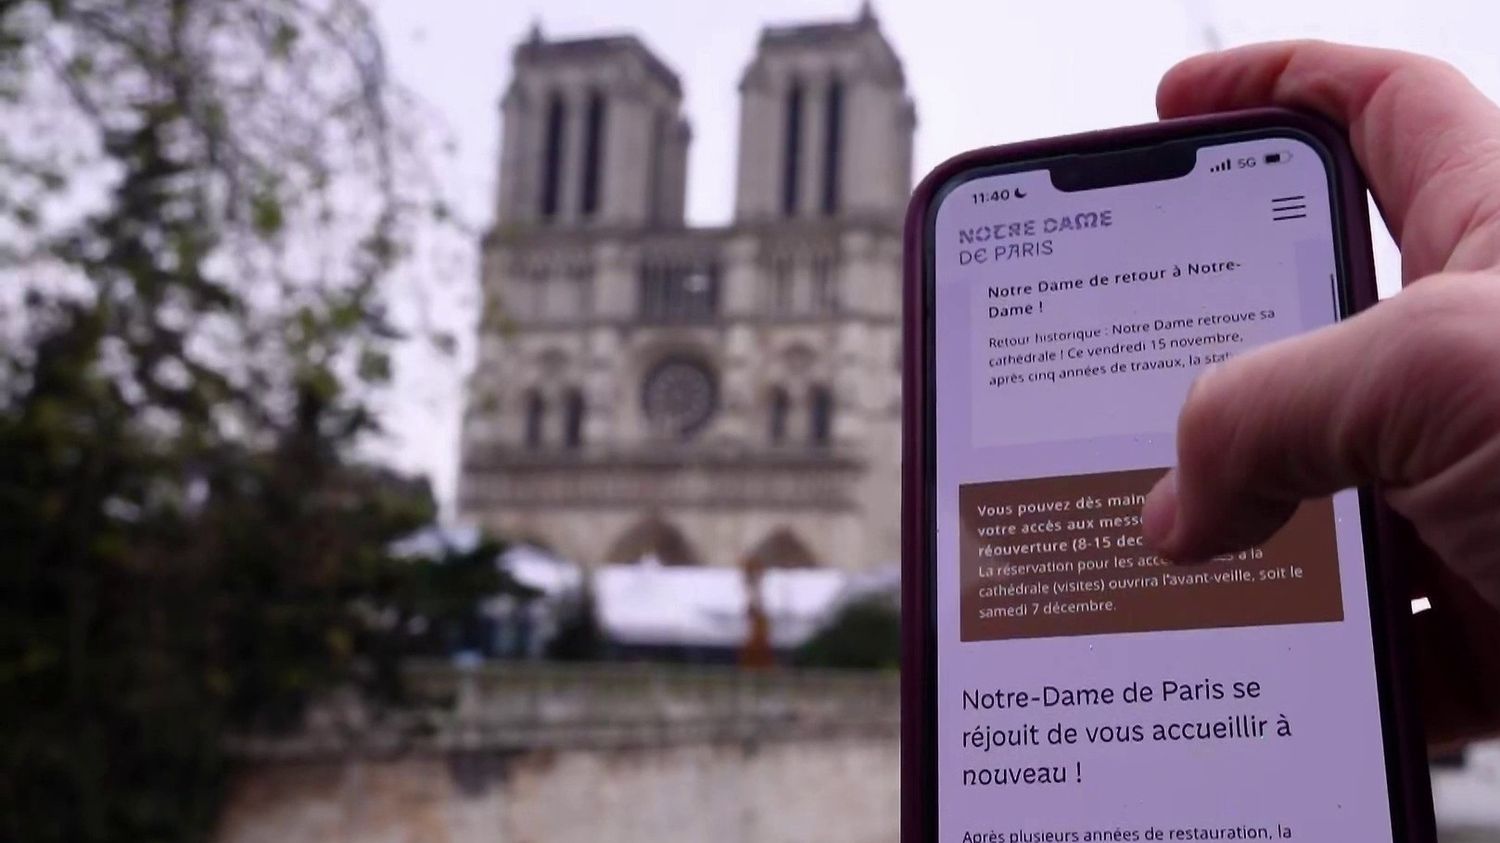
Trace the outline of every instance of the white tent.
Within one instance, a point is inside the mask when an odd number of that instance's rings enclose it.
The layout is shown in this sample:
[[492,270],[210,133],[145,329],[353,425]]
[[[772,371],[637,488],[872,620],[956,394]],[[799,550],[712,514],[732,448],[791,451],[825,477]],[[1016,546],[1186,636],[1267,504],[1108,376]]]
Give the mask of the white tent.
[[[722,568],[665,566],[650,557],[636,564],[603,566],[594,575],[594,592],[599,623],[609,639],[625,645],[737,648],[747,640],[749,595],[745,575],[739,568]],[[771,569],[761,578],[762,604],[768,618],[772,646],[781,649],[797,647],[814,633],[843,590],[847,576],[841,571],[822,569]]]
[[[650,556],[636,563],[603,565],[592,572],[591,582],[597,621],[608,640],[629,647],[670,647],[738,649],[749,639],[749,584],[742,569],[725,567],[667,566]],[[784,650],[798,647],[825,625],[842,606],[873,593],[893,592],[900,573],[885,570],[853,575],[838,570],[807,568],[770,568],[760,578],[761,604],[767,616],[771,646]],[[512,545],[494,561],[522,584],[540,592],[539,599],[523,602],[504,594],[484,600],[482,611],[510,635],[524,627],[525,651],[536,656],[556,632],[563,614],[582,596],[588,576],[581,565],[530,545]],[[393,551],[414,558],[472,551],[479,543],[480,531],[469,525],[431,526],[395,544]]]
[[582,587],[584,577],[581,567],[575,563],[564,560],[531,545],[516,545],[509,548],[500,556],[499,563],[501,567],[522,584],[535,589],[548,598],[568,597]]

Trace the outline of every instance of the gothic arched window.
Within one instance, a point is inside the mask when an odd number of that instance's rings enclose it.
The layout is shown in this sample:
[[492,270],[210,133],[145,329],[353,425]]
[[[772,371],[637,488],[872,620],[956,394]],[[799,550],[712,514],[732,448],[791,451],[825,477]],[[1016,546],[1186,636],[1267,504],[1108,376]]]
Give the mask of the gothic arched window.
[[567,394],[564,400],[564,445],[571,449],[581,448],[583,442],[584,423],[586,415],[586,404],[581,389],[572,389]]
[[555,91],[550,97],[547,107],[542,167],[542,187],[540,199],[541,216],[546,220],[556,216],[560,207],[562,172],[566,129],[566,105],[561,94]]
[[799,194],[801,139],[804,92],[801,80],[793,80],[786,96],[784,122],[784,143],[782,183],[782,209],[785,216],[794,216],[797,210]]
[[836,77],[830,81],[826,94],[825,105],[822,186],[822,210],[825,215],[831,215],[839,209],[840,182],[839,177],[842,136],[843,100],[843,87],[841,81]]
[[529,447],[535,447],[541,445],[544,437],[544,431],[546,412],[546,406],[545,399],[537,389],[527,391],[525,402],[525,421],[524,442]]
[[589,94],[585,115],[584,162],[580,210],[584,217],[592,216],[598,211],[601,201],[603,173],[604,137],[606,114],[606,102],[602,92],[595,90]]
[[768,431],[769,439],[772,444],[780,444],[786,441],[788,419],[791,411],[791,400],[786,388],[776,387],[772,390],[769,405],[769,427]]
[[834,405],[832,390],[825,386],[817,386],[810,391],[809,424],[809,439],[813,445],[826,445],[831,443]]

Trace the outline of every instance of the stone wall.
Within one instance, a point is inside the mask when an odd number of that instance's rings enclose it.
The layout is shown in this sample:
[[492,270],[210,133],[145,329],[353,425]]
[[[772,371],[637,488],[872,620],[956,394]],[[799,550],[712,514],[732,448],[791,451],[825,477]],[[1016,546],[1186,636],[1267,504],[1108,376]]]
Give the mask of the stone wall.
[[624,665],[572,666],[516,664],[458,671],[442,665],[411,665],[406,678],[417,705],[378,716],[355,703],[325,704],[312,712],[302,733],[289,737],[243,736],[233,743],[241,759],[217,836],[218,843],[479,843],[614,843],[711,840],[732,843],[897,840],[899,763],[897,679],[888,674]]
[[521,843],[711,841],[723,843],[896,842],[899,811],[897,740],[889,738],[836,738],[807,742],[684,745],[610,750],[536,750],[508,756],[483,753],[370,760],[261,762],[249,765],[235,782],[217,843],[296,843],[318,841],[349,843]]

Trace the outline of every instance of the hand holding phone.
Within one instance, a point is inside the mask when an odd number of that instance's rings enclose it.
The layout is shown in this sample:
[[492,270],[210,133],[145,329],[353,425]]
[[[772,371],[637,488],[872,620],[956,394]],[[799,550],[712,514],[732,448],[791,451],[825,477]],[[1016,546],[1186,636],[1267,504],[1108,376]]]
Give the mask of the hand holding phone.
[[[1195,390],[1184,408],[1189,419],[1238,419],[1236,429],[1185,423],[1178,445],[1181,466],[1169,500],[1152,502],[1171,524],[1163,538],[1165,552],[1186,558],[1214,552],[1215,539],[1230,536],[1252,543],[1273,528],[1287,501],[1361,483],[1381,487],[1386,501],[1408,519],[1434,554],[1412,546],[1399,560],[1434,608],[1413,619],[1417,686],[1428,740],[1440,748],[1500,731],[1500,610],[1500,539],[1493,539],[1500,524],[1500,450],[1500,296],[1500,110],[1451,66],[1408,53],[1312,42],[1256,45],[1188,60],[1168,74],[1157,97],[1163,118],[1274,104],[1314,109],[1345,127],[1383,215],[1401,247],[1406,290],[1369,313],[1237,359]],[[1256,470],[1213,470],[1227,464],[1255,466]]]
[[1318,121],[1287,112],[1259,112],[1170,123],[980,151],[943,164],[918,190],[909,219],[906,501],[905,832],[910,840],[1005,841],[1307,839],[1412,840],[1431,834],[1420,738],[1402,697],[1401,592],[1393,567],[1380,554],[1380,523],[1370,494],[1329,488],[1307,502],[1287,501],[1284,525],[1263,543],[1188,569],[1175,566],[1146,547],[1140,513],[1147,494],[1177,458],[1177,414],[1199,372],[1333,322],[1375,301],[1361,182],[1340,136]]

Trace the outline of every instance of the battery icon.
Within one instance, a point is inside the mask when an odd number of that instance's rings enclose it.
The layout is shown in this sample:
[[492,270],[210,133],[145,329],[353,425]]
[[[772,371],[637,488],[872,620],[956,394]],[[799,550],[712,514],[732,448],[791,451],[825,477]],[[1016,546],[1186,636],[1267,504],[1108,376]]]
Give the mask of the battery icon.
[[1265,154],[1263,159],[1265,164],[1270,165],[1283,163],[1287,161],[1292,157],[1290,151],[1279,151]]

